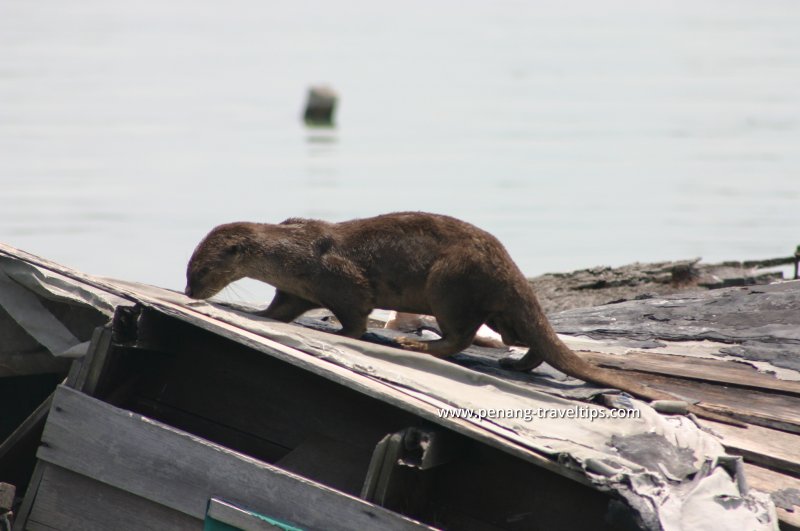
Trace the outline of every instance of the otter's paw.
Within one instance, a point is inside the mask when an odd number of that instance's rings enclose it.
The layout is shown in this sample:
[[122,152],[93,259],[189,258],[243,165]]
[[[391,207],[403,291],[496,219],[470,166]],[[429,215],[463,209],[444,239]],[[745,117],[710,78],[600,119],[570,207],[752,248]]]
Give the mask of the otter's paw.
[[417,341],[408,337],[399,337],[394,340],[398,347],[408,350],[414,350],[424,352],[427,350],[426,342]]

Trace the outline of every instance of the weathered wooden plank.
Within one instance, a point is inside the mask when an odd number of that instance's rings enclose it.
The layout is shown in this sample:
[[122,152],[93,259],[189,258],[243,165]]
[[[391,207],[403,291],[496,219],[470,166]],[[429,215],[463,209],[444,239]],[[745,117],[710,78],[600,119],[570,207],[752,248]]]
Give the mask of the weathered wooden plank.
[[32,521],[29,521],[24,529],[27,531],[63,531],[63,530]]
[[17,512],[12,531],[23,531],[37,494],[44,470],[49,465],[38,461],[35,466],[21,505],[19,511]]
[[244,531],[277,531],[281,529],[272,523],[249,512],[224,501],[212,498],[209,503],[208,512],[208,516],[220,522],[227,524]]
[[768,406],[755,404],[750,407],[746,405],[721,405],[702,401],[701,406],[710,411],[740,420],[746,424],[761,426],[796,434],[800,434],[800,427],[795,419],[788,420],[780,415],[771,415],[768,411]]
[[68,386],[93,396],[100,377],[105,366],[106,358],[111,346],[112,336],[112,330],[108,327],[97,327],[94,332],[86,354],[80,364],[76,365],[76,369],[70,371],[67,381]]
[[700,419],[702,425],[710,428],[719,435],[722,443],[730,453],[743,456],[745,460],[754,463],[773,469],[786,471],[792,474],[800,475],[800,435],[752,425],[747,428],[742,428],[711,421]]
[[280,446],[246,431],[236,429],[220,423],[227,420],[223,418],[217,421],[211,420],[198,415],[177,409],[162,402],[158,403],[138,396],[130,408],[142,414],[183,430],[200,435],[209,440],[226,447],[234,448],[247,455],[256,456],[262,460],[273,463],[287,454],[290,448]]
[[388,435],[379,442],[372,457],[361,494],[362,498],[379,503],[386,503],[390,486],[391,475],[397,465],[400,454],[404,435],[400,432]]
[[38,456],[43,460],[95,479],[197,518],[204,518],[207,501],[212,497],[222,498],[270,516],[310,529],[340,530],[377,528],[388,529],[417,529],[425,526],[384,509],[289,473],[272,466],[149,419],[114,407],[60,385],[57,390]]
[[129,298],[131,297],[130,293],[110,283],[81,272],[68,268],[62,265],[24,251],[0,242],[0,255],[5,255],[17,260],[23,261],[59,274],[71,279],[106,291],[120,297]]
[[[746,479],[749,487],[769,494],[786,489],[795,489],[800,490],[800,478],[784,474],[750,463],[745,463],[744,466]],[[800,518],[800,505],[795,505],[798,515]]]
[[800,433],[800,397],[772,393],[740,388],[733,390],[729,387],[707,383],[633,371],[625,371],[626,376],[638,379],[642,383],[684,398],[699,401],[699,405],[711,411],[731,415],[735,418],[744,422],[795,433]]
[[[765,493],[780,495],[780,491],[787,489],[794,489],[800,492],[800,479],[773,471],[756,465],[745,463],[744,467],[747,481],[750,487]],[[780,522],[781,531],[800,531],[800,506],[794,505],[791,510],[781,507],[777,507],[777,511]]]
[[282,469],[319,482],[355,496],[359,496],[368,469],[370,454],[364,452],[361,447],[335,440],[320,434],[314,434],[274,464]]
[[52,404],[52,393],[48,398],[39,405],[6,439],[0,446],[0,464],[4,461],[10,453],[16,449],[18,445],[25,441],[30,439],[37,431],[42,429],[45,420]]
[[800,396],[800,381],[781,380],[771,375],[762,373],[750,365],[731,361],[639,352],[629,352],[623,355],[581,351],[577,353],[586,360],[598,365],[619,369],[637,371],[691,379],[760,390],[775,391]]
[[[143,405],[152,404],[153,417],[222,445],[231,447],[268,462],[272,462],[316,434],[323,434],[349,444],[362,444],[368,456],[375,442],[388,432],[400,429],[418,421],[414,416],[346,388],[217,336],[146,309],[139,320],[143,329],[147,326],[151,345],[172,353],[168,356],[154,355],[136,394]],[[285,449],[280,455],[248,452],[238,445],[214,438],[210,432],[193,430],[192,425],[177,424],[161,416],[161,405],[213,421],[237,432],[246,433]],[[308,411],[307,404],[315,404],[313,412]],[[137,412],[148,415],[146,408]]]
[[0,378],[18,376],[55,373],[62,374],[68,370],[71,362],[71,359],[57,357],[46,351],[36,352],[6,353],[0,354]]
[[54,465],[46,465],[37,497],[25,528],[30,529],[38,526],[62,530],[79,529],[83,531],[106,531],[112,529],[118,531],[159,530],[197,530],[202,528],[203,521],[162,505]]

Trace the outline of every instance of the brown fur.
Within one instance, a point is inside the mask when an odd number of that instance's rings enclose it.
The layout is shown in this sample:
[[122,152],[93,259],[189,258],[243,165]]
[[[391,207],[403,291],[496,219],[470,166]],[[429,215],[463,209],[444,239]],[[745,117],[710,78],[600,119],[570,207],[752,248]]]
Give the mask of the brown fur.
[[[675,399],[671,395],[643,386],[614,372],[587,363],[560,341],[540,307],[532,287],[497,238],[471,224],[446,216],[422,213],[396,213],[338,223],[292,218],[277,225],[239,222],[218,226],[198,245],[188,265],[186,294],[194,298],[208,298],[235,280],[248,277],[276,286],[274,301],[259,315],[287,322],[314,308],[325,307],[332,311],[342,324],[341,335],[358,338],[366,331],[367,317],[374,308],[433,315],[442,329],[442,339],[432,341],[402,340],[402,346],[445,358],[469,347],[479,327],[485,323],[501,335],[505,344],[524,344],[530,349],[521,360],[502,359],[502,367],[528,371],[544,361],[569,375],[605,386],[618,388],[645,399]],[[690,409],[700,415],[718,418],[694,407]]]

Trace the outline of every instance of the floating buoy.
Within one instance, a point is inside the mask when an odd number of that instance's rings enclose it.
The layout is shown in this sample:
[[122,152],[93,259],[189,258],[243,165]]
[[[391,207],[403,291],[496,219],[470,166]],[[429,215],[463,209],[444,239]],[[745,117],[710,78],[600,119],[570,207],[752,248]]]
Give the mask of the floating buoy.
[[305,125],[323,127],[331,127],[334,125],[333,120],[336,104],[338,99],[338,95],[332,88],[322,85],[309,87],[304,117]]

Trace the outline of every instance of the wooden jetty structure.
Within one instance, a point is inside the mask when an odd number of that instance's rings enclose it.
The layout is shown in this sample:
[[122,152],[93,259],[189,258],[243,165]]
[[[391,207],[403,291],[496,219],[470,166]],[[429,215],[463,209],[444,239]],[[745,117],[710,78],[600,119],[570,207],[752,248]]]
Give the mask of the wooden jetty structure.
[[[554,313],[550,317],[568,345],[586,358],[745,424],[741,427],[660,412],[619,392],[585,384],[544,366],[529,374],[505,372],[496,362],[505,350],[472,347],[448,362],[390,347],[395,332],[372,328],[362,341],[336,336],[324,316],[310,315],[290,325],[256,317],[240,308],[191,300],[176,292],[125,281],[94,277],[0,244],[0,493],[15,491],[16,496],[0,496],[0,516],[15,529],[478,529],[800,529],[800,282],[726,288],[700,293],[667,295]],[[603,417],[611,411],[629,411],[627,419]],[[599,418],[583,418],[575,411],[590,411]]]

